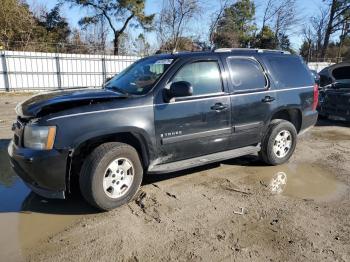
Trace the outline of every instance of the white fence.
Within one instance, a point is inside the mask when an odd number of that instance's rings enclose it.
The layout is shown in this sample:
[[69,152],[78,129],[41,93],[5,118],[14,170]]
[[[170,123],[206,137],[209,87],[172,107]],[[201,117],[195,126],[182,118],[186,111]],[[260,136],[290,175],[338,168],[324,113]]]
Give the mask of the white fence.
[[319,72],[323,69],[334,64],[335,63],[327,62],[310,62],[309,61],[308,66],[311,70],[316,70],[314,71]]
[[141,57],[133,56],[94,55],[76,54],[49,53],[31,52],[6,51],[0,51],[0,91],[31,91],[55,89],[61,89],[81,87],[94,87],[99,86],[109,77],[113,76]]
[[[118,73],[141,57],[133,56],[94,55],[78,54],[50,53],[33,52],[11,51],[0,51],[0,91],[32,91],[56,89],[61,89],[81,87],[98,87],[105,82],[106,79]],[[308,62],[309,68],[319,72],[324,68],[333,64],[328,62]]]

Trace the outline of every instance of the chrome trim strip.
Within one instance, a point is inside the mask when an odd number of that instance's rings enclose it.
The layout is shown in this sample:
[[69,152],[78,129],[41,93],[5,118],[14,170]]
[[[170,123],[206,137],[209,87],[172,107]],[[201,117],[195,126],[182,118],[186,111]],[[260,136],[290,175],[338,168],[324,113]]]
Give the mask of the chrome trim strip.
[[221,96],[217,96],[198,99],[194,99],[183,101],[179,101],[171,103],[163,103],[151,105],[145,105],[129,107],[111,109],[95,111],[78,113],[55,117],[51,118],[46,121],[49,121],[70,117],[92,114],[110,112],[129,109],[133,109],[150,107],[157,106],[170,105],[174,104],[183,103],[193,102],[205,100],[216,99],[221,97],[232,96],[242,96],[251,95],[256,93],[256,94],[276,92],[280,92],[294,90],[300,89],[313,88],[313,86],[306,86],[304,87],[300,87],[283,89],[275,90],[268,90],[259,92],[254,92],[239,94],[235,94],[233,93]]
[[155,106],[168,105],[182,103],[186,103],[191,102],[204,100],[215,99],[222,97],[229,96],[243,96],[257,94],[262,94],[267,93],[278,92],[294,90],[302,89],[313,88],[313,86],[306,86],[302,87],[290,88],[275,90],[268,90],[252,92],[242,93],[237,94],[233,93],[227,93],[226,95],[210,97],[197,99],[191,99],[183,101],[177,101],[169,103],[165,103],[155,104]]
[[260,91],[244,93],[235,94],[233,93],[229,95],[236,96],[240,96],[251,95],[256,93],[263,93],[280,92],[294,90],[305,89],[309,88],[313,88],[313,86],[304,86],[304,87],[288,88],[284,89],[270,90],[262,91],[260,92]]
[[264,124],[261,120],[260,122],[256,122],[243,124],[234,126],[234,132],[236,133],[245,131],[249,130],[263,127]]
[[189,134],[181,135],[180,136],[166,137],[161,139],[163,145],[167,144],[174,143],[181,141],[185,141],[193,139],[208,137],[218,135],[223,135],[230,134],[232,133],[232,129],[231,127],[227,127],[227,128],[218,129],[201,132]]

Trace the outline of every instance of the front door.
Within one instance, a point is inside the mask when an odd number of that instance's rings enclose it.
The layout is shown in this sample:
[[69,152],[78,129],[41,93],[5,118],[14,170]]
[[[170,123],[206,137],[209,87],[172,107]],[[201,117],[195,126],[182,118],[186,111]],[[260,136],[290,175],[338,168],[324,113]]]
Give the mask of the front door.
[[207,58],[185,61],[169,80],[164,88],[169,87],[171,83],[182,81],[189,82],[193,88],[193,96],[176,98],[169,102],[163,102],[155,105],[155,123],[157,140],[159,153],[162,157],[159,159],[159,163],[171,162],[225,150],[231,134],[230,115],[230,97],[224,90],[221,74],[221,66],[219,61],[215,58]]

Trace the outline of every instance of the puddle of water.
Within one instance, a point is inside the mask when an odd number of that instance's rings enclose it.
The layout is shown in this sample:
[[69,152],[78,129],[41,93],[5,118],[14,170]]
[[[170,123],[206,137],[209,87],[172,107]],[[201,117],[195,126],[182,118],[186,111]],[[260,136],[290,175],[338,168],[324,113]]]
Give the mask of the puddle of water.
[[67,200],[50,200],[42,198],[31,192],[17,176],[13,172],[10,167],[7,155],[6,150],[2,149],[0,153],[0,248],[1,260],[6,261],[18,261],[26,259],[26,252],[33,248],[43,240],[63,230],[82,216],[90,214],[97,212],[87,205],[80,196]]
[[249,174],[242,179],[249,184],[254,184],[258,183],[264,185],[273,194],[281,194],[287,196],[304,199],[325,200],[330,200],[345,192],[347,188],[345,185],[336,180],[335,176],[328,170],[323,167],[311,164],[304,163],[294,164],[289,163],[281,166],[255,166],[243,167],[246,174]]

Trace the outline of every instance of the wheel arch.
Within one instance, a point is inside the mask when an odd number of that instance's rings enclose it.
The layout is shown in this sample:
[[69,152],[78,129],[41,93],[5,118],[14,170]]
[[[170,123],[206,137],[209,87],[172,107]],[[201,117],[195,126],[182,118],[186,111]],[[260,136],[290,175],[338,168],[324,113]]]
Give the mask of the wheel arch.
[[300,109],[296,107],[292,107],[294,108],[280,108],[273,112],[273,113],[269,122],[270,122],[276,119],[280,119],[288,121],[292,123],[295,127],[298,133],[300,132],[302,124],[302,113]]
[[74,144],[74,146],[71,150],[71,153],[68,159],[68,166],[66,178],[67,183],[67,189],[70,193],[72,186],[72,184],[77,182],[81,168],[85,158],[97,147],[102,144],[110,142],[119,142],[127,144],[135,148],[139,155],[143,168],[146,168],[149,164],[151,158],[152,150],[151,140],[146,136],[142,130],[132,129],[127,130],[119,130],[116,132],[104,132],[87,135],[85,135],[77,140]]

